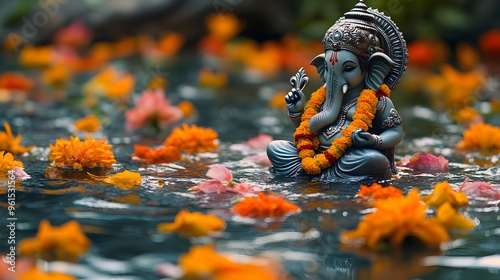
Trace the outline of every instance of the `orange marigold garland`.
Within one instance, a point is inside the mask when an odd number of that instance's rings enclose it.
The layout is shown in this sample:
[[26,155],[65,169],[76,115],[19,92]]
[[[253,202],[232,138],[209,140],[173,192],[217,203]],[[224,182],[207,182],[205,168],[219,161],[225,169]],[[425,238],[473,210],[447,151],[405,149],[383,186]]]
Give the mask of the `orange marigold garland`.
[[319,175],[323,170],[328,168],[341,157],[352,145],[351,135],[356,130],[361,128],[365,131],[372,127],[372,122],[377,109],[378,99],[382,96],[390,96],[390,90],[387,85],[383,84],[377,92],[370,89],[363,90],[357,100],[356,109],[353,116],[353,120],[346,128],[342,130],[342,135],[334,140],[328,150],[318,154],[319,140],[317,136],[312,134],[310,130],[309,123],[311,118],[318,113],[326,98],[326,88],[322,87],[312,94],[310,99],[301,118],[301,123],[294,133],[295,144],[298,150],[298,155],[302,160],[302,167],[307,174],[312,175]]

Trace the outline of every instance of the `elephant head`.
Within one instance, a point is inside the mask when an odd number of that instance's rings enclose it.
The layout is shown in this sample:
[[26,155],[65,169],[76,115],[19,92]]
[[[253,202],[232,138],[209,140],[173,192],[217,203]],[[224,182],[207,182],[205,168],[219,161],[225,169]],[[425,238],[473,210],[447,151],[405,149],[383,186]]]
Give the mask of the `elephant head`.
[[310,63],[316,67],[325,84],[326,92],[326,99],[321,112],[312,117],[309,124],[310,129],[313,134],[319,134],[321,129],[335,122],[339,114],[342,104],[355,98],[357,98],[363,89],[368,88],[377,91],[394,64],[393,60],[388,56],[381,52],[376,52],[371,55],[367,59],[356,55],[352,52],[348,50],[341,50],[335,51],[329,49],[324,52],[326,53],[316,56]]

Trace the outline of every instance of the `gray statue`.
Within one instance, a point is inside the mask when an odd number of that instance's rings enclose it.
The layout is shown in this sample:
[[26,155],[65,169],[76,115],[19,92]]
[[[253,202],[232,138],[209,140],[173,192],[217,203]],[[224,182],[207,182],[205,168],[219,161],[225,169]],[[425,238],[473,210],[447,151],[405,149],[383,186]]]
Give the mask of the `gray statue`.
[[402,139],[402,121],[389,97],[391,89],[395,88],[405,71],[408,57],[406,43],[394,22],[378,10],[373,10],[360,1],[355,7],[336,22],[326,33],[322,41],[325,52],[314,58],[311,62],[317,69],[324,82],[323,86],[311,95],[307,103],[303,91],[309,81],[302,68],[291,80],[292,89],[285,98],[289,116],[296,127],[293,141],[277,140],[268,144],[267,153],[272,165],[270,169],[273,174],[289,177],[304,175],[311,175],[313,180],[329,181],[362,180],[381,180],[390,179],[392,174],[397,172],[394,163],[394,148]]

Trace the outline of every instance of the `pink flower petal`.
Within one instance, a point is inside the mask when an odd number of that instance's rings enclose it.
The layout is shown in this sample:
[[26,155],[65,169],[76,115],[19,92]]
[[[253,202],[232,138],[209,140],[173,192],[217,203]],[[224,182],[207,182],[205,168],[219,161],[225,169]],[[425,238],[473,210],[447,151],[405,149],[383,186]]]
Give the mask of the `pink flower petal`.
[[231,171],[227,169],[227,168],[220,164],[215,164],[207,171],[206,176],[213,179],[218,180],[219,182],[227,184],[229,182],[233,180],[233,177]]
[[466,193],[468,196],[475,197],[489,198],[495,200],[500,200],[500,190],[495,188],[500,188],[500,185],[493,185],[489,182],[469,182],[467,177],[459,188],[458,191]]
[[199,185],[191,188],[189,189],[195,191],[200,191],[204,193],[222,193],[226,192],[228,187],[222,184],[220,181],[216,180],[211,180],[203,182]]
[[272,166],[272,164],[269,159],[266,152],[262,152],[251,156],[245,157],[243,160],[254,162],[260,165],[265,166]]
[[410,167],[413,171],[418,172],[422,172],[435,173],[444,172],[448,171],[448,160],[442,156],[437,157],[432,154],[424,154],[417,151],[410,159],[407,155],[400,161],[397,163],[399,166]]
[[235,192],[241,194],[254,193],[259,191],[260,190],[250,185],[243,183],[236,183],[231,187],[227,188],[228,191]]
[[26,173],[23,168],[19,167],[13,167],[14,175],[17,178],[15,179],[24,180],[29,179],[32,177]]
[[272,137],[266,134],[261,133],[256,136],[249,139],[246,144],[251,148],[258,149],[265,149],[267,146],[273,139]]

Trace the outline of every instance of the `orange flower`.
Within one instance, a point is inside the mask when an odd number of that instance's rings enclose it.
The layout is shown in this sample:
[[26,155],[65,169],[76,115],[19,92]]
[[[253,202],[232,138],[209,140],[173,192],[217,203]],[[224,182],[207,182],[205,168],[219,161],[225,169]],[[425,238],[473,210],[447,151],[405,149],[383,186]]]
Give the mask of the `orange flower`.
[[479,63],[480,59],[480,55],[477,50],[468,44],[464,42],[459,42],[456,47],[456,51],[458,63],[461,69],[466,70],[472,69],[473,68]]
[[408,51],[409,57],[408,64],[411,66],[418,66],[426,68],[430,68],[435,63],[435,59],[433,50],[433,46],[427,42],[422,40],[418,40],[413,42],[408,45]]
[[0,178],[3,178],[7,176],[8,172],[9,171],[17,167],[22,168],[23,168],[23,163],[20,161],[16,161],[11,153],[3,151],[0,151]]
[[173,223],[160,223],[157,227],[158,231],[167,232],[175,232],[180,235],[186,237],[193,237],[195,238],[217,233],[223,230],[226,224],[223,220],[214,215],[210,214],[205,214],[197,212],[190,213],[188,210],[181,210],[176,216]]
[[180,151],[176,148],[169,146],[156,148],[152,148],[147,146],[141,145],[134,145],[134,152],[132,155],[132,159],[145,162],[149,164],[156,164],[173,162],[178,160],[182,157]]
[[255,218],[267,218],[269,217],[280,218],[288,214],[299,212],[300,208],[296,205],[285,200],[280,196],[271,192],[268,196],[262,192],[258,192],[258,197],[246,197],[242,200],[237,203],[233,208],[234,211],[241,216]]
[[493,57],[500,57],[500,30],[498,29],[494,29],[485,33],[480,37],[479,42],[481,51],[487,55]]
[[142,182],[142,178],[140,174],[141,173],[133,172],[126,170],[116,174],[112,176],[102,177],[98,176],[88,173],[93,179],[105,182],[116,186],[121,189],[126,190],[134,189],[141,186]]
[[22,154],[29,151],[35,147],[33,146],[26,147],[19,145],[22,140],[22,135],[19,133],[14,139],[10,125],[6,122],[4,122],[4,124],[5,132],[0,131],[0,151],[6,151],[11,153],[15,155],[18,154]]
[[183,272],[182,279],[203,279],[226,280],[236,279],[243,280],[253,280],[257,279],[264,280],[270,280],[287,279],[276,265],[262,259],[257,259],[253,262],[245,263],[239,263],[219,254],[209,245],[199,245],[191,247],[189,252],[180,256],[179,261],[179,265]]
[[57,139],[54,145],[49,145],[51,150],[49,156],[54,161],[51,163],[58,167],[69,167],[74,169],[81,170],[84,168],[111,167],[116,161],[114,155],[110,150],[113,146],[105,143],[105,140],[97,140],[89,136],[88,135],[84,141],[80,141],[79,137],[75,137],[71,136],[70,140],[64,139]]
[[401,190],[393,186],[384,187],[378,183],[374,182],[369,186],[363,185],[360,187],[360,191],[358,191],[357,196],[360,197],[373,200],[375,201],[378,200],[382,200],[390,198],[395,198],[402,197],[403,195]]
[[209,128],[205,128],[199,127],[195,125],[190,126],[186,124],[182,124],[182,128],[175,128],[172,132],[166,139],[164,143],[165,146],[171,146],[177,148],[181,152],[192,153],[211,152],[218,148],[218,134],[213,130]]
[[223,72],[219,72],[217,73],[208,68],[202,68],[199,73],[199,82],[198,82],[200,86],[205,87],[221,88],[225,86],[227,84],[228,80],[227,75]]
[[83,92],[88,98],[94,95],[101,95],[111,99],[123,99],[128,97],[132,91],[135,85],[135,80],[134,76],[123,71],[119,71],[113,66],[109,66],[95,76],[89,81],[85,84],[83,88]]
[[176,106],[182,111],[184,117],[186,118],[191,116],[195,114],[196,113],[196,109],[194,105],[190,101],[186,100],[182,101]]
[[458,150],[463,151],[477,151],[488,154],[490,153],[495,154],[499,152],[500,146],[500,127],[495,126],[487,124],[481,122],[476,124],[471,125],[467,130],[463,132],[463,138],[456,146]]
[[148,82],[147,89],[149,89],[152,91],[160,90],[164,90],[167,87],[168,83],[167,79],[161,76],[154,76],[150,78]]
[[79,257],[87,252],[91,244],[90,240],[85,235],[82,231],[78,222],[73,220],[66,223],[58,227],[52,227],[48,220],[42,220],[40,224],[39,229],[35,238],[23,239],[18,245],[19,254],[38,259],[42,259],[48,261],[64,261],[75,262]]
[[457,123],[462,125],[468,127],[473,124],[476,124],[484,121],[481,115],[473,108],[469,106],[466,107],[462,108],[452,115],[452,117]]
[[55,64],[57,65],[53,65],[42,72],[43,81],[47,84],[55,86],[61,86],[65,85],[68,80],[70,76],[70,74],[67,67],[61,64]]
[[46,272],[38,270],[38,268],[34,267],[33,268],[19,276],[18,280],[34,280],[32,279],[41,280],[76,280],[78,279],[74,277],[63,273],[57,272]]
[[207,27],[210,33],[210,35],[222,41],[226,41],[232,38],[238,34],[241,29],[241,25],[238,19],[234,14],[230,13],[226,13],[222,16],[215,14],[209,15],[206,20]]
[[23,74],[19,73],[8,72],[0,76],[0,89],[28,91],[33,87],[33,83],[32,80],[24,76]]
[[52,62],[55,56],[55,49],[51,46],[45,46],[37,47],[30,45],[28,45],[21,49],[19,56],[20,64],[25,67],[48,67]]
[[440,206],[437,210],[436,216],[440,223],[447,228],[452,229],[470,230],[470,229],[474,228],[474,223],[463,215],[458,212],[449,202],[446,202]]
[[395,198],[390,198],[386,200],[380,200],[375,202],[376,211],[365,216],[361,221],[356,229],[343,232],[340,237],[343,244],[356,247],[360,246],[375,250],[383,249],[387,245],[391,248],[398,248],[402,246],[406,238],[412,237],[417,239],[430,248],[435,249],[439,249],[440,244],[449,240],[449,235],[436,218],[427,218],[425,213],[427,208],[419,199],[418,190],[414,189],[405,197]]
[[183,35],[178,33],[168,33],[170,34],[163,35],[160,39],[157,45],[157,50],[162,54],[160,55],[164,56],[168,58],[171,57],[177,53],[184,44],[185,39]]
[[97,132],[101,128],[101,124],[100,120],[95,116],[93,115],[89,115],[85,117],[77,120],[74,123],[76,130],[91,133]]
[[455,192],[451,187],[447,181],[437,183],[434,187],[433,191],[430,195],[426,196],[422,196],[421,199],[428,205],[432,207],[437,208],[443,204],[447,202],[451,204],[454,208],[465,207],[468,205],[469,201],[466,194],[462,192]]

